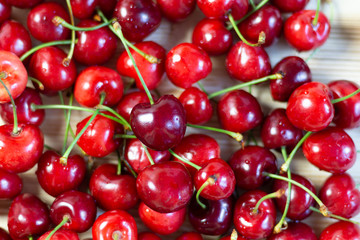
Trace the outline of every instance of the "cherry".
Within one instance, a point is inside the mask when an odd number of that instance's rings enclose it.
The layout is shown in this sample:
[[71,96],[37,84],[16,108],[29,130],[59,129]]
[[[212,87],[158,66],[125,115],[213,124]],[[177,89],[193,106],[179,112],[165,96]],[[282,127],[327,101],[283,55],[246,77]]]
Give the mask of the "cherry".
[[70,18],[68,13],[66,9],[59,4],[54,2],[47,2],[38,5],[31,10],[28,15],[27,20],[27,25],[30,32],[33,37],[38,40],[42,42],[47,42],[59,40],[64,40],[68,38],[70,34],[70,30],[66,28],[61,25],[55,25],[52,21],[55,16],[59,16],[67,22],[70,22]]
[[135,106],[140,103],[150,103],[148,98],[145,92],[137,91],[135,92],[126,93],[122,98],[116,107],[116,111],[127,121],[129,122],[130,120],[130,115],[133,108]]
[[219,120],[223,128],[230,131],[242,133],[252,129],[257,126],[262,122],[263,114],[260,105],[255,97],[254,97],[249,93],[245,91],[241,90],[237,90],[228,93],[223,96],[220,100],[217,107]]
[[81,19],[91,18],[92,15],[95,10],[96,6],[97,6],[99,1],[97,0],[70,0],[70,2],[72,9],[74,17]]
[[266,52],[262,47],[253,47],[248,45],[241,41],[232,46],[226,58],[226,69],[230,76],[238,80],[245,82],[260,78],[268,75],[271,71],[271,66],[269,57]]
[[5,232],[7,231],[2,228],[0,228],[0,239],[3,240],[12,240],[10,236],[7,232]]
[[[135,47],[147,54],[154,57],[158,59],[159,62],[152,63],[134,50],[130,48],[130,51],[142,76],[144,79],[145,83],[149,90],[155,89],[159,84],[164,74],[165,70],[165,59],[166,51],[163,47],[156,43],[152,41],[147,41],[135,44]],[[117,61],[117,71],[122,75],[130,77],[135,79],[136,85],[140,90],[145,90],[138,76],[130,58],[125,50],[119,57]]]
[[[360,126],[360,113],[359,109],[360,99],[360,95],[356,93],[356,95],[350,98],[340,102],[334,104],[335,111],[335,115],[333,121],[335,125],[341,128],[355,128]],[[355,83],[345,80],[334,81],[329,83],[328,85],[333,94],[335,99],[344,97],[359,89],[359,86]]]
[[152,165],[146,168],[138,175],[136,183],[137,187],[137,191],[140,198],[147,206],[158,212],[163,213],[174,212],[186,206],[192,196],[193,190],[191,177],[188,171],[181,163],[175,162],[165,162]]
[[113,210],[118,209],[125,210],[129,209],[133,207],[137,204],[138,200],[136,189],[136,179],[129,175],[117,175],[117,166],[113,164],[103,164],[95,170],[91,176],[89,187],[91,195],[94,197],[97,203],[102,209],[109,210]]
[[130,117],[130,121],[131,127],[135,135],[143,144],[152,149],[159,151],[166,150],[175,146],[181,141],[184,136],[186,128],[186,116],[184,108],[178,99],[172,95],[165,95],[160,98],[152,105],[148,103],[141,103],[135,106],[132,111]]
[[278,234],[273,234],[267,239],[270,240],[289,240],[293,239],[300,240],[317,240],[317,237],[314,232],[312,228],[306,224],[301,222],[289,222],[288,225],[287,229],[284,230]]
[[321,83],[317,82],[311,82],[302,85],[295,90],[290,97],[288,103],[286,111],[287,116],[290,121],[295,127],[308,131],[319,131],[327,127],[331,122],[333,118],[334,114],[334,108],[332,104],[330,99],[331,95],[330,89],[325,85]]
[[186,212],[186,208],[182,208],[176,211],[167,213],[161,213],[154,210],[149,207],[142,202],[139,206],[138,210],[140,218],[142,221],[148,228],[156,233],[163,235],[167,235],[176,232],[182,225],[185,220]]
[[324,44],[328,37],[330,32],[330,24],[328,20],[325,15],[321,12],[319,12],[319,17],[316,26],[313,25],[313,19],[314,21],[316,11],[312,10],[303,10],[295,13],[287,19],[284,25],[284,35],[288,43],[293,47],[299,51],[306,51],[314,49]]
[[0,199],[10,199],[14,198],[20,194],[22,190],[23,186],[22,179],[17,175],[13,173],[6,172],[5,170],[1,169],[0,170]]
[[233,209],[234,201],[232,197],[224,199],[218,200],[208,200],[200,197],[200,201],[207,207],[204,210],[197,202],[195,196],[190,200],[189,211],[189,220],[191,224],[195,230],[202,234],[211,235],[220,235],[226,233],[232,224]]
[[8,225],[10,236],[13,238],[27,238],[34,235],[39,235],[45,232],[49,229],[51,222],[49,215],[49,211],[45,203],[35,196],[29,193],[25,193],[16,197],[11,204],[8,214]]
[[112,15],[118,1],[119,0],[98,0],[97,2],[98,6],[100,9],[105,15],[110,17]]
[[192,43],[200,47],[204,50],[210,55],[219,55],[225,53],[229,50],[232,45],[233,40],[232,38],[231,31],[227,30],[225,26],[221,20],[213,19],[208,19],[206,18],[197,23],[193,31],[192,38]]
[[246,146],[246,147],[235,152],[229,160],[229,164],[234,171],[236,179],[236,183],[238,187],[249,190],[258,188],[262,186],[264,182],[268,180],[269,178],[263,175],[263,172],[275,173],[277,170],[277,164],[275,155],[270,151],[265,148],[258,146]]
[[0,0],[0,24],[1,24],[6,20],[10,18],[11,14],[11,6],[8,2],[7,0]]
[[7,3],[18,8],[32,8],[42,2],[44,0],[6,0]]
[[241,236],[239,236],[235,229],[233,229],[232,234],[229,236],[223,237],[219,240],[246,240],[248,239]]
[[267,199],[262,202],[259,207],[257,212],[253,212],[256,204],[262,197],[267,196],[265,192],[258,190],[253,190],[247,192],[240,196],[236,203],[234,213],[234,224],[236,229],[242,236],[253,239],[256,239],[268,237],[271,233],[274,226],[276,222],[276,211],[274,203],[271,199]]
[[231,8],[231,13],[234,19],[235,20],[239,20],[245,16],[248,12],[249,6],[249,1],[247,0],[234,0],[233,4]]
[[138,240],[161,240],[161,238],[155,234],[150,232],[143,232],[138,235]]
[[151,0],[123,0],[118,2],[114,11],[114,16],[120,24],[124,35],[127,40],[137,42],[141,41],[158,27],[161,21],[161,13],[159,8],[156,3]]
[[280,11],[285,12],[296,12],[304,9],[307,4],[310,1],[308,0],[272,0],[272,4],[274,4]]
[[[51,240],[79,240],[78,234],[72,231],[67,230],[59,229],[51,236]],[[38,240],[46,240],[47,236],[52,232],[50,231],[47,232],[41,236]]]
[[233,4],[234,0],[197,0],[197,5],[202,12],[203,12],[206,17],[211,18],[220,18],[224,16],[227,12],[229,12]]
[[284,58],[279,62],[275,66],[272,71],[273,74],[280,72],[284,73],[283,78],[274,80],[270,82],[270,86],[271,94],[274,100],[279,101],[287,101],[294,90],[300,86],[304,84],[312,81],[311,71],[307,64],[302,58],[295,56],[291,56]]
[[343,173],[349,169],[353,166],[356,160],[356,149],[353,141],[349,135],[342,129],[334,127],[329,127],[321,132],[313,133],[310,137],[306,139],[303,145],[303,151],[305,156],[309,161],[320,169],[333,173]]
[[202,238],[201,234],[194,232],[186,232],[188,233],[183,233],[182,235],[175,239],[178,240],[203,240],[203,236]]
[[92,230],[92,236],[93,240],[114,239],[120,239],[122,238],[128,240],[138,240],[137,233],[137,227],[136,223],[134,219],[131,215],[126,212],[122,210],[113,210],[104,213],[98,217],[93,225]]
[[323,230],[320,236],[319,240],[334,240],[338,239],[355,240],[359,240],[360,238],[360,227],[356,224],[349,222],[341,221],[339,222],[333,223]]
[[189,16],[194,10],[196,6],[196,0],[157,0],[157,3],[162,13],[165,17],[171,21],[176,22],[182,21],[183,20]]

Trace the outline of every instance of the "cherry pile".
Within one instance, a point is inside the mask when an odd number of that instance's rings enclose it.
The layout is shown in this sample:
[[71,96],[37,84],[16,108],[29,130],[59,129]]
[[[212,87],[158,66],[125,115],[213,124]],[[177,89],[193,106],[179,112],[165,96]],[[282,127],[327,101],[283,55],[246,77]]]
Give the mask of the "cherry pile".
[[[320,9],[322,1],[317,0],[317,8],[305,10],[309,0],[85,0],[48,1],[38,0],[0,0],[0,114],[3,124],[0,129],[0,199],[7,207],[7,229],[0,229],[0,240],[50,240],[74,240],[90,236],[94,240],[134,240],[169,239],[168,235],[179,240],[224,239],[290,239],[351,240],[360,239],[360,224],[353,219],[360,211],[360,191],[356,182],[348,172],[355,164],[358,150],[347,130],[360,128],[360,87],[350,80],[335,80],[325,85],[312,77],[310,59],[328,39],[331,29],[331,21]],[[163,20],[175,25],[184,22],[194,25],[190,42],[170,43],[168,49],[146,38],[156,31]],[[310,179],[294,166],[295,154],[302,154],[314,167],[329,174],[318,190]],[[272,62],[266,49],[281,43],[286,40],[287,48],[311,54],[308,60],[295,55],[285,56],[277,63]],[[219,86],[216,91],[209,91],[206,80],[219,62],[232,80],[230,87],[223,87],[223,79],[216,79]],[[312,214],[334,219],[317,237],[311,226],[301,221],[310,219]],[[26,192],[28,172],[38,182],[37,191]],[[264,91],[283,107],[275,108],[261,100]],[[26,15],[26,22],[19,22],[11,18],[14,10]],[[188,17],[195,14],[203,18],[198,22],[188,21]],[[232,153],[224,153],[225,143],[234,146]],[[63,140],[56,142],[49,140],[53,134],[60,135]]]

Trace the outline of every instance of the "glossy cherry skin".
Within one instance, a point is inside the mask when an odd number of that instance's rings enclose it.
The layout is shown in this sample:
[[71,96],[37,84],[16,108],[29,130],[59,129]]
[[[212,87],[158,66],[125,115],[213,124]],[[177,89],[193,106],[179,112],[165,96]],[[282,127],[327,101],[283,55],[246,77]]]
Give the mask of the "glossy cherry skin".
[[72,9],[74,17],[81,19],[91,18],[92,15],[95,10],[95,9],[98,4],[98,0],[71,0],[70,2]]
[[229,160],[229,164],[234,171],[236,179],[236,183],[238,187],[249,190],[258,188],[262,186],[269,178],[264,176],[262,172],[276,173],[277,169],[277,164],[275,155],[267,149],[259,146],[246,146],[246,147],[235,152]]
[[331,122],[334,116],[334,108],[332,104],[330,99],[331,95],[330,90],[327,86],[321,83],[317,82],[311,82],[302,85],[295,90],[290,97],[288,103],[286,111],[287,116],[290,121],[295,127],[308,131],[312,131],[314,132],[319,131],[327,127]]
[[[199,166],[206,165],[210,159],[216,158],[220,158],[220,147],[216,140],[209,136],[202,134],[191,134],[185,137],[184,137],[182,141],[172,150],[180,156],[185,158],[189,161]],[[189,171],[193,177],[197,171],[196,169],[189,165],[174,157],[174,161],[182,162]]]
[[319,240],[335,240],[339,239],[354,240],[359,240],[360,238],[360,227],[356,224],[350,222],[340,221],[330,225],[322,231]]
[[138,235],[138,240],[161,240],[161,238],[155,234],[150,232],[143,232]]
[[[18,57],[14,54],[8,51],[0,50],[0,73],[7,75],[1,79],[5,84],[13,98],[16,99],[25,89],[27,82],[28,75],[26,70],[23,64]],[[0,103],[10,102],[10,98],[9,95],[3,86],[1,84],[0,91]]]
[[203,209],[197,202],[195,196],[190,200],[189,211],[189,220],[194,229],[198,232],[202,234],[211,235],[220,235],[226,233],[232,224],[233,211],[234,201],[232,197],[224,199],[218,200],[208,200],[201,197],[199,198],[202,203],[206,205],[206,209]]
[[231,31],[227,30],[223,22],[223,21],[215,19],[208,19],[206,18],[198,22],[193,31],[192,38],[192,43],[200,47],[204,50],[210,55],[219,55],[225,53],[229,50],[231,46],[233,41]]
[[[78,234],[72,231],[67,230],[59,229],[51,236],[51,240],[79,240]],[[47,232],[41,236],[38,240],[46,240],[47,236],[52,232],[50,231]]]
[[10,173],[2,169],[0,169],[0,199],[10,199],[14,198],[20,194],[22,190],[23,186],[22,179],[17,175],[13,173]]
[[97,218],[92,228],[92,236],[93,240],[113,239],[116,233],[123,239],[130,240],[138,240],[137,233],[137,226],[135,221],[133,217],[125,211],[121,210],[113,210],[104,213]]
[[[334,105],[335,111],[335,115],[333,121],[335,125],[341,128],[346,128],[350,129],[360,127],[360,95],[356,93],[356,95],[348,99],[335,104]],[[329,83],[328,85],[333,94],[334,98],[339,98],[344,97],[350,94],[360,88],[359,85],[353,82],[345,80],[338,80]]]
[[159,8],[156,3],[151,0],[123,0],[118,2],[114,11],[114,16],[120,24],[124,35],[127,40],[133,42],[139,42],[142,40],[152,32],[158,27],[161,21],[161,13]]
[[6,0],[7,3],[18,8],[32,8],[42,2],[44,0]]
[[0,239],[3,240],[12,240],[9,234],[2,228],[0,228]]
[[267,239],[270,240],[316,240],[318,239],[314,232],[312,228],[306,224],[301,222],[289,222],[288,225],[287,229],[286,229],[282,231],[278,234],[273,234]]
[[50,215],[52,220],[55,225],[57,225],[62,221],[64,216],[69,216],[69,221],[63,225],[63,229],[74,231],[79,233],[87,231],[93,224],[95,220],[96,214],[96,206],[95,201],[89,194],[73,190],[64,193],[57,197],[52,204],[50,210]]
[[100,103],[101,95],[105,93],[105,99],[102,105],[112,106],[118,103],[122,97],[124,88],[122,79],[120,75],[115,71],[109,68],[100,66],[92,66],[85,69],[81,72],[77,78],[75,83],[74,94],[75,99],[82,105],[90,108],[94,107]]
[[115,110],[123,117],[129,122],[130,120],[130,115],[133,108],[135,106],[140,103],[150,103],[148,98],[145,92],[140,91],[136,91],[134,92],[126,93],[122,98],[116,107]]
[[321,12],[319,14],[318,22],[317,26],[313,26],[312,22],[315,17],[316,10],[303,10],[295,13],[287,19],[284,25],[284,35],[288,43],[298,51],[308,51],[316,48],[324,44],[328,37],[330,32],[330,24],[326,16]]
[[90,193],[95,199],[97,203],[102,209],[109,210],[113,210],[117,209],[126,210],[131,208],[135,206],[138,202],[138,198],[136,190],[136,180],[133,176],[127,175],[117,175],[117,166],[113,164],[103,164],[96,169],[91,176],[89,185]]
[[157,3],[163,15],[164,16],[171,21],[176,22],[182,21],[183,20],[189,16],[194,10],[196,5],[196,0],[157,0]]
[[[86,65],[100,65],[108,62],[115,53],[117,48],[117,38],[111,31],[108,27],[104,27],[99,29],[91,31],[76,31],[77,35],[78,41],[75,46],[74,53],[74,58],[79,62]],[[91,27],[99,25],[99,23],[93,20],[87,19],[88,20],[83,20],[76,26],[81,27]]]
[[268,237],[272,232],[273,227],[275,226],[276,220],[276,209],[272,199],[268,199],[263,201],[260,205],[257,213],[253,213],[253,210],[256,204],[260,199],[266,195],[266,193],[262,191],[258,190],[253,190],[247,192],[240,196],[236,203],[234,213],[234,224],[237,231],[243,236],[252,239],[256,239]]
[[118,1],[119,0],[98,0],[98,6],[103,13],[110,18],[112,15]]
[[0,168],[1,168],[7,171],[17,173],[24,172],[32,168],[38,161],[42,153],[44,145],[44,141],[42,132],[37,126],[31,125],[19,124],[19,133],[15,135],[13,133],[13,126],[14,125],[10,124],[0,126]]
[[8,214],[8,227],[11,238],[27,238],[31,235],[39,235],[44,233],[50,228],[51,220],[49,215],[49,211],[45,203],[35,196],[29,193],[25,193],[16,197],[11,204]]
[[[289,208],[288,210],[287,217],[293,220],[302,220],[308,217],[313,212],[309,208],[315,204],[315,200],[307,193],[299,187],[292,185]],[[281,197],[274,200],[279,210],[282,212],[284,211],[288,195],[288,182],[280,180],[274,180],[273,190],[274,192],[280,189],[285,190],[285,194]],[[307,179],[301,176],[302,175],[292,174],[291,178],[295,181],[301,184],[311,190],[316,195],[316,191],[314,185]],[[287,175],[282,175],[285,176]]]
[[86,164],[84,160],[81,156],[77,155],[73,155],[68,157],[66,165],[60,164],[60,159],[61,155],[53,151],[46,151],[41,157],[38,163],[38,167],[36,173],[37,178],[42,188],[49,194],[54,197],[56,197],[65,192],[71,190],[76,189],[81,183],[85,177],[86,169]]
[[191,87],[186,89],[180,94],[179,101],[181,102],[185,109],[187,122],[194,124],[203,124],[207,122],[211,119],[213,113],[213,109],[210,101],[208,97],[207,98],[207,94],[195,87]]
[[154,210],[149,207],[142,202],[139,206],[138,211],[140,218],[145,225],[151,230],[156,233],[163,235],[167,235],[176,232],[182,225],[185,220],[186,213],[186,209],[185,207],[173,212],[167,213],[161,213]]
[[304,84],[312,81],[311,71],[306,62],[302,58],[295,56],[284,57],[280,62],[278,62],[275,66],[272,71],[273,74],[281,72],[284,74],[284,78],[270,81],[270,87],[272,98],[277,101],[287,101],[295,89]]
[[223,96],[220,100],[217,107],[219,120],[223,128],[230,131],[238,132],[242,133],[247,131],[257,126],[261,123],[263,118],[263,114],[260,105],[255,97],[254,97],[249,93],[243,90],[237,90],[228,93]]
[[10,18],[11,14],[11,6],[8,2],[7,0],[0,0],[0,24],[1,24],[6,20]]
[[175,146],[183,139],[186,129],[186,116],[185,109],[177,98],[172,95],[165,95],[160,98],[152,105],[148,103],[141,103],[135,106],[132,111],[130,117],[130,124],[135,135],[143,144],[152,149],[159,151],[167,150]]
[[197,3],[197,5],[202,12],[203,12],[206,17],[211,18],[220,18],[224,16],[231,8],[234,1],[235,0],[198,0]]
[[66,28],[59,24],[57,27],[52,21],[55,16],[59,16],[67,22],[70,22],[70,18],[68,13],[66,9],[61,5],[57,3],[53,2],[48,2],[44,3],[38,5],[29,12],[27,19],[27,25],[30,32],[33,37],[38,40],[42,42],[46,42],[69,39],[70,34],[70,30]]
[[357,215],[360,211],[360,192],[357,188],[356,184],[354,180],[350,175],[346,174],[340,174],[338,175],[333,175],[328,178],[320,190],[319,196],[321,200],[331,213],[337,215],[341,216],[345,218],[351,218]]
[[181,43],[171,49],[168,53],[166,57],[165,67],[166,73],[169,79],[172,83],[178,87],[183,88],[189,88],[193,84],[202,79],[206,78],[212,70],[212,64],[210,59],[207,53],[196,45],[189,43]]
[[[146,59],[132,49],[130,49],[131,54],[132,54],[145,83],[149,90],[155,89],[159,84],[165,72],[165,61],[166,51],[163,47],[156,43],[152,41],[146,41],[139,43],[135,44],[136,47],[145,53],[157,58],[161,62],[155,63],[151,63]],[[138,89],[143,90],[144,89],[130,58],[125,50],[119,57],[117,61],[117,70],[121,75],[130,77],[135,79],[135,82]]]
[[231,13],[233,16],[234,20],[239,20],[247,14],[249,8],[249,4],[250,5],[248,0],[234,0],[233,4],[231,8]]
[[306,139],[303,145],[303,151],[305,156],[309,162],[313,164],[321,170],[324,170],[333,173],[343,173],[349,169],[353,166],[356,160],[356,149],[353,141],[351,137],[342,129],[334,127],[330,127],[322,131],[315,133],[313,133],[310,137]]
[[[133,170],[137,173],[139,173],[148,166],[151,165],[144,148],[141,142],[137,139],[131,139],[127,142],[124,155],[125,160],[129,163]],[[169,152],[170,151],[155,151],[151,149],[148,149],[149,152],[155,164],[157,163],[169,161],[171,156]]]
[[194,232],[186,232],[188,233],[183,233],[182,235],[175,239],[178,240],[203,240],[203,236],[202,238],[201,234]]
[[285,12],[296,12],[304,9],[307,4],[310,1],[308,0],[273,0],[271,1],[280,11]]
[[140,198],[145,204],[157,212],[166,213],[173,212],[185,207],[189,201],[193,193],[192,179],[188,171],[181,163],[175,162],[163,162],[147,167],[138,175],[136,183],[137,187],[137,191]]

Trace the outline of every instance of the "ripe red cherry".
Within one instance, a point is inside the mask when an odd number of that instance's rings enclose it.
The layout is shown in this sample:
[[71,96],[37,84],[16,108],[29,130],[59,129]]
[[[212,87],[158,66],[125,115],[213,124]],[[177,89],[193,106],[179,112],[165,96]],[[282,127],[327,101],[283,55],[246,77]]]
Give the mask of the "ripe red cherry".
[[11,14],[11,6],[8,2],[7,0],[0,0],[0,24],[1,24],[6,20],[10,18]]
[[149,100],[145,92],[138,91],[134,92],[126,93],[120,101],[116,107],[116,111],[129,122],[130,120],[130,115],[133,108],[135,106],[140,103],[149,103]]
[[185,207],[192,195],[193,191],[192,179],[188,171],[181,163],[175,162],[163,162],[147,167],[138,175],[136,184],[139,197],[149,207],[158,212],[164,213],[173,212]]
[[316,240],[318,239],[313,230],[310,226],[301,222],[289,222],[288,225],[287,229],[284,230],[278,234],[273,234],[267,239],[270,240],[288,240],[292,239],[301,240]]
[[356,149],[353,141],[349,135],[342,129],[334,127],[330,127],[322,131],[315,133],[313,133],[310,137],[306,139],[303,145],[303,151],[305,156],[309,161],[311,163],[318,167],[320,170],[324,170],[333,173],[343,173],[349,169],[353,166],[356,160]]
[[273,74],[281,72],[284,73],[284,77],[282,79],[278,79],[270,81],[270,87],[272,98],[277,101],[287,101],[294,90],[300,86],[304,84],[312,81],[311,71],[307,64],[302,58],[295,56],[290,56],[283,59],[279,62],[275,66],[272,71]]
[[136,189],[136,179],[129,175],[117,175],[117,166],[113,164],[104,164],[99,167],[95,170],[91,176],[89,185],[90,193],[95,199],[97,203],[102,209],[109,210],[113,210],[118,209],[125,210],[129,209],[133,207],[137,204],[138,200]]
[[186,232],[188,233],[183,233],[182,235],[175,239],[178,240],[203,240],[203,236],[202,238],[201,234],[194,232]]
[[53,151],[46,151],[41,157],[39,161],[37,170],[36,174],[38,181],[43,189],[49,194],[54,197],[58,196],[66,191],[76,189],[80,185],[83,180],[85,176],[86,170],[86,164],[84,160],[81,156],[77,155],[73,155],[68,157],[66,165],[63,165],[60,161],[61,155]]
[[10,206],[8,214],[8,227],[11,238],[27,238],[30,236],[43,234],[45,232],[50,228],[51,220],[50,221],[49,211],[45,203],[43,203],[40,199],[33,195],[28,193],[20,195],[14,199]]
[[296,12],[304,9],[307,4],[310,1],[308,0],[272,0],[272,4],[274,4],[280,11],[285,12]]
[[92,15],[95,10],[95,9],[98,4],[98,0],[71,0],[70,2],[72,9],[74,17],[81,19],[91,18]]
[[[72,231],[67,230],[59,229],[51,236],[51,240],[79,240],[78,234]],[[38,240],[46,240],[47,236],[52,232],[50,231],[47,232],[41,236]]]
[[161,238],[155,234],[151,232],[143,232],[138,235],[138,240],[161,240]]
[[33,37],[38,40],[42,42],[47,42],[60,40],[64,40],[68,38],[70,34],[70,30],[66,28],[61,25],[55,25],[52,21],[55,16],[59,16],[67,22],[70,22],[70,18],[68,13],[66,9],[61,5],[57,3],[53,2],[43,3],[38,5],[29,12],[27,19],[27,25],[30,32]]
[[6,0],[8,4],[9,4],[18,8],[32,8],[42,2],[44,0]]
[[119,0],[98,0],[98,6],[103,13],[110,18],[112,15],[118,1]]
[[[0,169],[0,199],[10,199],[14,198],[20,194],[22,190],[23,186],[22,179],[17,175],[13,173],[10,173],[2,169]],[[1,240],[1,236],[0,234],[0,238]]]
[[241,90],[237,90],[228,93],[223,96],[220,100],[217,107],[218,111],[218,117],[221,124],[224,129],[231,131],[242,133],[247,131],[259,125],[262,121],[263,115],[260,105],[255,97],[254,97],[249,93],[245,91]]
[[307,131],[319,131],[327,127],[331,122],[334,116],[334,108],[332,104],[330,99],[331,95],[329,88],[325,85],[321,83],[317,82],[311,82],[300,86],[293,92],[289,99],[286,111],[287,116],[290,121],[294,126]]
[[239,20],[247,14],[249,7],[249,1],[247,0],[234,0],[233,4],[231,8],[231,13],[233,16],[234,20]]
[[135,221],[133,217],[125,211],[121,210],[114,210],[106,212],[98,217],[95,222],[92,228],[92,236],[93,240],[113,239],[117,236],[124,239],[129,240],[138,240],[137,233],[137,226]]
[[152,149],[159,151],[167,150],[177,145],[181,141],[184,136],[186,128],[186,116],[184,108],[178,99],[172,95],[166,95],[159,98],[152,106],[148,103],[142,103],[135,106],[132,111],[130,117],[130,124],[135,135],[143,144]]
[[328,37],[330,32],[330,24],[326,16],[320,11],[317,25],[313,26],[312,22],[315,17],[316,10],[303,10],[293,14],[292,16],[287,19],[284,25],[284,35],[288,43],[293,47],[299,51],[308,51],[316,48],[324,44]]
[[162,13],[165,17],[171,21],[176,22],[182,21],[183,20],[189,16],[194,10],[196,5],[196,0],[157,0],[157,3]]
[[163,235],[167,235],[176,232],[182,225],[185,220],[186,213],[186,209],[185,207],[173,212],[167,213],[161,213],[154,210],[149,207],[142,202],[141,202],[139,206],[138,211],[140,218],[145,225],[151,230],[156,233]]
[[0,228],[0,239],[3,240],[12,240],[10,236],[7,232],[5,232],[7,231],[2,228]]
[[238,187],[249,190],[254,189],[261,187],[268,178],[263,175],[263,172],[274,173],[277,171],[277,167],[276,158],[274,154],[270,151],[265,148],[257,146],[248,146],[243,149],[236,151],[229,160],[229,164],[234,171],[236,179],[236,183]]
[[360,239],[360,227],[356,224],[350,222],[340,221],[330,225],[322,231],[319,240],[330,240],[341,239],[352,240],[356,240]]
[[203,12],[206,17],[211,18],[220,18],[224,16],[227,12],[229,12],[233,4],[234,0],[197,0],[197,5],[202,12]]
[[181,43],[171,49],[168,53],[166,57],[165,67],[166,73],[170,81],[175,85],[182,88],[189,88],[193,84],[200,80],[205,78],[212,70],[212,64],[210,59],[207,53],[196,45],[189,43]]

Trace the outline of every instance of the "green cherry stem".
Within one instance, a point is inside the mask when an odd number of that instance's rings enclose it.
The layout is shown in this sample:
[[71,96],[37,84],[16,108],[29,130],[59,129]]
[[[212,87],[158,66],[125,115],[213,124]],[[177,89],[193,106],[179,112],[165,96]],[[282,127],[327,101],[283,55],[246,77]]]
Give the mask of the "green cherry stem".
[[[61,91],[58,92],[59,96],[60,102],[62,105],[66,105],[64,100],[63,95]],[[73,109],[68,109],[68,113],[65,108],[64,111],[64,116],[66,120],[67,118],[67,114]],[[71,96],[69,100],[69,106],[72,106],[73,98],[73,94],[71,94]],[[75,134],[70,126],[69,130],[73,138],[75,138]],[[65,134],[67,134],[66,131]]]
[[277,191],[266,195],[259,200],[258,201],[255,206],[253,210],[251,211],[255,214],[258,213],[258,210],[262,202],[268,199],[276,198],[280,198],[285,192],[284,189],[281,189],[277,190]]
[[359,93],[360,93],[360,88],[350,94],[346,96],[339,98],[331,100],[331,103],[334,104],[348,99]]
[[[359,222],[349,219],[336,215],[330,213],[330,216],[329,217],[343,221],[350,222],[355,224],[360,225],[360,222]],[[312,210],[314,212],[320,213],[321,215],[321,211],[318,209],[312,206],[310,206],[310,210]]]
[[[67,67],[68,66],[69,66],[71,60],[74,52],[75,44],[75,32],[76,31],[72,30],[71,35],[71,43],[69,51],[67,56],[63,61],[63,65]],[[67,5],[70,17],[70,21],[73,26],[75,25],[74,18],[71,5],[70,0],[66,0]]]
[[209,95],[207,91],[205,90],[204,86],[201,81],[198,81],[197,84],[201,90],[202,91],[207,95]]
[[28,76],[28,79],[38,85],[38,87],[40,90],[44,90],[44,86],[41,81],[35,78]]
[[[66,123],[65,127],[66,126],[64,137],[62,152],[63,155],[65,153],[68,138],[69,130],[73,135],[74,138],[75,136],[75,135],[72,130],[70,125],[71,113],[71,109],[70,109],[66,112],[65,117]],[[72,93],[69,100],[69,104],[71,107],[73,102],[74,96]]]
[[142,145],[143,147],[146,155],[147,155],[149,161],[151,165],[154,165],[155,164],[152,157],[149,152],[147,147],[143,144]]
[[317,0],[317,7],[316,11],[315,16],[312,22],[313,27],[315,28],[317,27],[319,15],[320,9],[321,0]]
[[72,41],[70,40],[63,40],[59,41],[54,41],[41,44],[31,49],[23,54],[20,58],[21,61],[23,61],[29,56],[40,49],[51,46],[64,45],[68,45],[72,43]]
[[126,39],[124,39],[127,45],[140,55],[148,61],[148,62],[153,63],[160,63],[161,61],[161,60],[149,54],[147,54],[141,50],[139,49],[134,45]]
[[124,130],[131,130],[131,125],[119,114],[114,110],[111,108],[107,106],[100,104],[95,108],[99,108],[99,109],[107,111],[113,114],[120,120],[121,120],[122,124],[126,129]]
[[253,0],[249,0],[249,2],[253,9],[257,8],[256,7],[256,6]]
[[33,240],[33,236],[31,234],[28,238],[28,240]]
[[136,173],[128,162],[124,159],[123,161],[126,167],[131,173],[135,178],[137,178],[137,174]]
[[13,125],[13,129],[12,133],[13,135],[17,135],[19,133],[18,126],[18,120],[17,116],[16,107],[14,100],[8,88],[4,82],[3,83],[3,79],[6,79],[8,76],[6,72],[5,71],[1,71],[0,74],[0,82],[5,89],[10,98],[13,110],[13,116],[14,120]]
[[56,26],[61,25],[64,27],[74,31],[93,31],[109,25],[110,24],[112,23],[110,22],[116,19],[111,19],[111,21],[109,22],[105,22],[95,26],[91,27],[78,27],[68,23],[62,18],[58,16],[55,16],[52,21]]
[[70,217],[66,215],[63,218],[63,219],[50,233],[46,238],[45,240],[50,240],[51,238],[56,232],[57,231],[64,225],[69,221]]
[[116,151],[117,155],[117,161],[118,159],[117,168],[117,173],[115,174],[120,175],[121,175],[121,164],[122,166],[121,161],[121,155],[119,151],[119,150]]
[[193,167],[197,170],[200,170],[201,168],[201,167],[184,158],[175,153],[172,149],[167,150],[169,151],[171,155],[172,155],[181,161]]
[[210,176],[201,186],[198,190],[196,194],[196,200],[199,205],[204,209],[206,209],[206,205],[201,202],[199,198],[199,197],[201,193],[207,186],[215,184],[216,180],[217,180],[215,176]]
[[114,137],[115,138],[130,139],[136,139],[136,136],[135,135],[121,134],[115,134]]
[[222,129],[211,127],[198,125],[190,124],[188,122],[187,126],[190,127],[194,128],[207,130],[217,132],[226,134],[234,138],[236,141],[241,142],[243,141],[243,135],[239,133],[234,132]]

